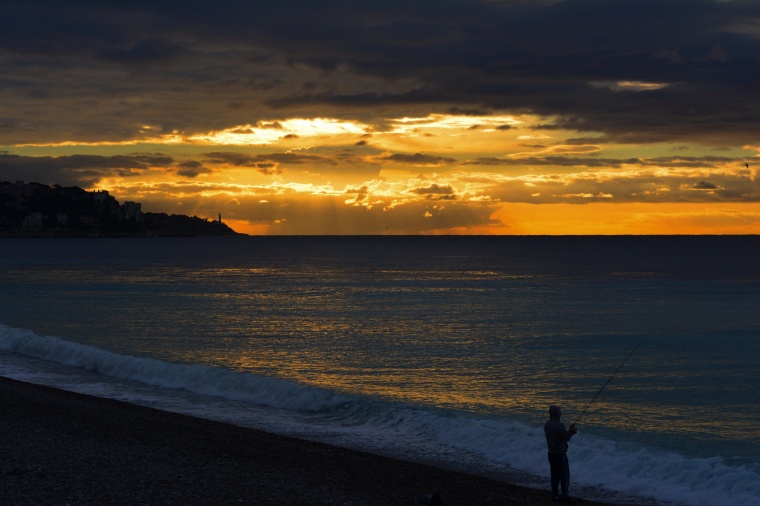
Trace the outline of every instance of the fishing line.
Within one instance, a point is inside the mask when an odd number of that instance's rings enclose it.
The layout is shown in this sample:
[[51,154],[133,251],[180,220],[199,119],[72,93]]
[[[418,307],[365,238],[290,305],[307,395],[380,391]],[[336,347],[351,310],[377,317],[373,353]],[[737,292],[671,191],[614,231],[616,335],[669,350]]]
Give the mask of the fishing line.
[[638,348],[642,342],[639,342],[628,355],[625,359],[610,377],[607,381],[597,393],[580,414],[573,423],[574,426],[583,415],[607,386],[618,372],[625,364],[628,360]]

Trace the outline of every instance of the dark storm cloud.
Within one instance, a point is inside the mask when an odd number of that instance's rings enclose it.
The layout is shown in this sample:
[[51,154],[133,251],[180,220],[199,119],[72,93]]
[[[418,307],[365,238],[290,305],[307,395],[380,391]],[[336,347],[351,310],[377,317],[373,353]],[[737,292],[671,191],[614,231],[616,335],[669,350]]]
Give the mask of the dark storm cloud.
[[314,155],[295,153],[271,153],[267,154],[251,155],[235,152],[212,152],[204,155],[210,162],[220,164],[227,164],[235,166],[247,167],[251,167],[261,163],[289,163],[287,164],[326,163],[325,157]]
[[711,183],[707,181],[699,181],[693,185],[694,190],[695,189],[702,190],[713,190],[718,189],[718,186],[713,183]]
[[[142,124],[156,125],[164,131],[199,132],[302,114],[333,114],[377,123],[394,115],[451,111],[490,112],[529,112],[559,118],[552,126],[604,134],[607,141],[646,143],[663,140],[733,146],[756,143],[760,103],[757,83],[760,77],[760,3],[753,0],[569,0],[553,2],[492,2],[471,0],[356,2],[147,1],[101,2],[90,1],[50,2],[30,0],[3,2],[0,6],[0,63],[3,69],[0,96],[0,144],[67,138],[131,137]],[[668,84],[661,88],[624,85],[620,82]],[[103,127],[106,121],[123,123],[122,129]]]
[[247,167],[254,168],[263,174],[268,175],[281,174],[280,164],[293,165],[313,164],[318,165],[336,165],[335,161],[328,157],[323,156],[295,153],[276,153],[253,155],[235,152],[212,152],[204,155],[210,163],[240,167]]
[[16,180],[20,178],[24,180],[49,184],[55,183],[63,185],[90,186],[104,177],[116,175],[126,177],[139,175],[152,168],[169,168],[175,161],[170,157],[159,155],[126,155],[110,156],[88,155],[77,155],[54,157],[47,156],[37,157],[23,156],[0,153],[0,180]]
[[363,156],[352,149],[338,149],[326,148],[314,153],[303,151],[264,153],[255,155],[231,151],[227,152],[213,152],[204,154],[205,161],[214,165],[252,168],[265,175],[277,175],[289,168],[293,169],[303,166],[304,170],[337,173],[349,173],[355,176],[365,175],[369,177],[376,176],[381,167],[377,160]]
[[126,48],[112,48],[105,50],[102,54],[104,58],[119,62],[142,64],[154,62],[165,62],[174,60],[184,52],[184,48],[176,44],[158,39],[153,39],[149,40],[141,40]]
[[188,160],[178,164],[178,170],[177,172],[179,176],[194,178],[201,174],[213,172],[208,169],[204,167],[202,163],[194,160]]
[[30,157],[7,154],[0,154],[0,169],[15,167],[27,168],[70,169],[74,170],[99,168],[106,169],[143,169],[152,166],[166,166],[174,162],[171,157],[159,155],[121,155],[111,156],[89,155],[76,155],[53,157]]
[[454,158],[423,154],[419,153],[413,154],[394,154],[381,157],[381,159],[403,164],[416,165],[439,165],[453,163],[457,161]]
[[363,108],[383,106],[399,106],[409,104],[441,104],[456,98],[443,91],[430,87],[420,87],[411,90],[398,93],[381,93],[375,92],[345,93],[323,92],[325,93],[297,95],[268,100],[266,104],[275,109],[289,108],[312,104],[337,107],[358,107]]
[[454,188],[449,185],[439,185],[435,183],[429,186],[412,189],[411,192],[418,195],[423,196],[431,200],[456,200],[457,197]]

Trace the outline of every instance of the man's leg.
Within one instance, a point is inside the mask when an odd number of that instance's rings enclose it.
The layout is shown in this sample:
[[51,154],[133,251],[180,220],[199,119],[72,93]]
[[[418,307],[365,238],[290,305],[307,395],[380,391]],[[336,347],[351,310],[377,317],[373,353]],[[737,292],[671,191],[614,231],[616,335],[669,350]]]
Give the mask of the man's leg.
[[563,499],[568,497],[570,479],[569,462],[566,454],[563,454],[561,462],[562,465],[562,469],[560,477],[562,495]]
[[563,472],[562,455],[560,454],[556,454],[548,453],[548,458],[550,465],[552,498],[557,499],[559,498],[558,490],[564,471]]

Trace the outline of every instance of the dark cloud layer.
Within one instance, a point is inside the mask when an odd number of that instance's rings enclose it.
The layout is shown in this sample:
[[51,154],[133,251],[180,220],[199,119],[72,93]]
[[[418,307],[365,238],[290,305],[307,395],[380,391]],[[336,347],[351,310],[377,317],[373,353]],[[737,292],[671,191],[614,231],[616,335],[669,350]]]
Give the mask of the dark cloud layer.
[[416,153],[414,154],[395,154],[383,156],[382,159],[402,164],[430,166],[449,164],[457,161],[453,158]]
[[159,155],[124,155],[110,156],[88,155],[76,155],[53,157],[48,156],[36,157],[23,156],[0,153],[0,180],[15,180],[21,177],[27,181],[39,182],[45,184],[55,183],[65,186],[92,186],[102,178],[115,175],[123,177],[137,176],[152,168],[169,168],[175,162],[171,157]]
[[[557,123],[547,126],[602,133],[608,141],[644,143],[661,141],[696,142],[719,146],[757,144],[760,113],[760,3],[753,0],[569,0],[553,2],[494,2],[470,0],[357,2],[254,2],[238,0],[143,1],[101,2],[83,0],[67,1],[3,1],[0,15],[0,144],[70,140],[115,140],[133,137],[143,124],[156,126],[163,132],[199,132],[291,116],[329,114],[377,123],[391,115],[453,111],[528,112],[559,118]],[[658,89],[620,86],[620,82],[669,84]]]

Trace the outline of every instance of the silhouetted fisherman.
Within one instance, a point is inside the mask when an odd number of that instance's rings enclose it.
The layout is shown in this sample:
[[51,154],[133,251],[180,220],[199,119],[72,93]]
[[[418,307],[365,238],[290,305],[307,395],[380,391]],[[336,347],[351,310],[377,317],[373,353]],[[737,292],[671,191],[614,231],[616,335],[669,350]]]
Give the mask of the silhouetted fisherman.
[[[577,431],[574,423],[570,425],[570,430],[566,429],[565,425],[560,421],[561,415],[561,407],[552,405],[549,409],[550,419],[545,423],[544,428],[548,450],[548,459],[550,464],[552,497],[554,501],[572,502],[568,495],[570,480],[569,462],[567,456],[568,442]],[[561,483],[561,494],[560,496],[558,488]]]

